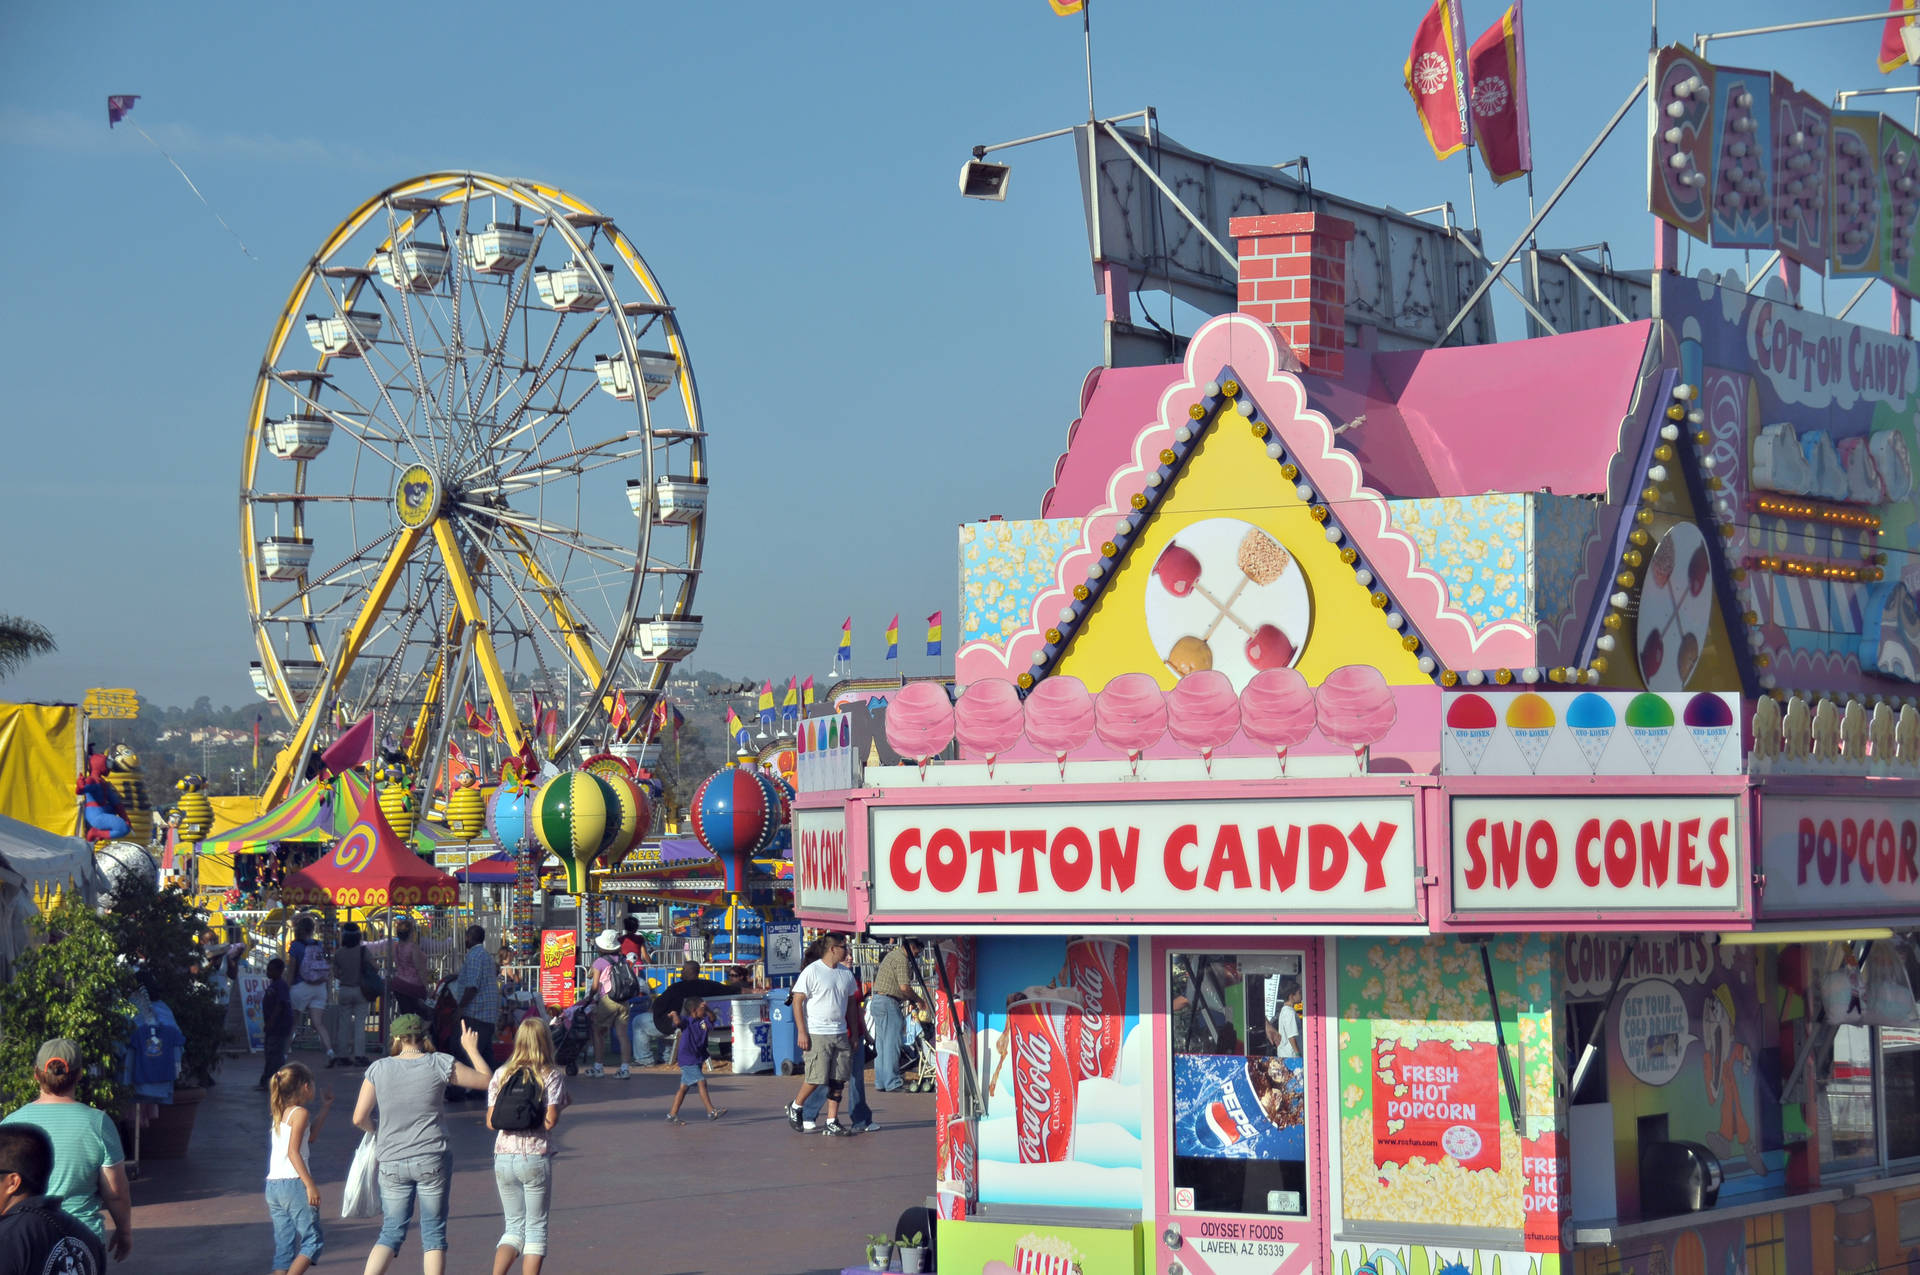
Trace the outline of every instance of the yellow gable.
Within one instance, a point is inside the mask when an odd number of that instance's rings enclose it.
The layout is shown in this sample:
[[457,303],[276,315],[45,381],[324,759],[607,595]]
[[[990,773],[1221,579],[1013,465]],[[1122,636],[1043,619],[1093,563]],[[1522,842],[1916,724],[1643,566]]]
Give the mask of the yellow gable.
[[1363,663],[1380,669],[1390,684],[1432,685],[1372,597],[1382,582],[1363,587],[1294,488],[1313,479],[1307,474],[1290,480],[1243,418],[1227,410],[1204,432],[1156,508],[1111,571],[1111,577],[1051,671],[1078,677],[1093,691],[1125,672],[1149,672],[1167,689],[1195,667],[1218,667],[1241,687],[1257,668],[1290,661],[1311,685],[1318,685],[1336,667]]
[[1639,555],[1631,612],[1608,611],[1620,624],[1602,630],[1615,638],[1614,650],[1600,653],[1593,663],[1606,659],[1601,683],[1613,687],[1664,691],[1740,691],[1741,682],[1731,634],[1746,632],[1743,618],[1729,631],[1706,556],[1719,533],[1711,519],[1699,519],[1687,484],[1677,480],[1666,486],[1664,503],[1636,528],[1647,536],[1629,547]]

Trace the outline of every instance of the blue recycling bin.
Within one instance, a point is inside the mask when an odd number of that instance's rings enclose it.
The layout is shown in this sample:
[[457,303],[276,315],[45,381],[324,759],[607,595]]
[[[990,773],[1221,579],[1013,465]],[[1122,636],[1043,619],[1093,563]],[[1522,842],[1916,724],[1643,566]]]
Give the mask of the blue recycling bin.
[[797,1039],[797,1028],[790,1004],[791,988],[774,988],[769,991],[768,1055],[776,1072],[782,1075],[796,1075],[802,1068],[802,1058]]

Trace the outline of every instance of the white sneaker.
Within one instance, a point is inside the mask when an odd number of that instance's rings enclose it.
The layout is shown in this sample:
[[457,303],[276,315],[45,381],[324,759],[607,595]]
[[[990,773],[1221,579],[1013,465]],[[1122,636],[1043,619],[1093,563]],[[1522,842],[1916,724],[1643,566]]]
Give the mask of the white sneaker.
[[817,1125],[815,1121],[808,1120],[802,1122],[802,1131],[808,1133],[813,1133],[817,1131]]
[[588,1074],[594,1077],[604,1077],[605,1073],[604,1064],[596,1063],[591,1066]]
[[617,1077],[623,1079],[631,1077],[631,1069],[629,1065],[623,1064],[618,1067]]

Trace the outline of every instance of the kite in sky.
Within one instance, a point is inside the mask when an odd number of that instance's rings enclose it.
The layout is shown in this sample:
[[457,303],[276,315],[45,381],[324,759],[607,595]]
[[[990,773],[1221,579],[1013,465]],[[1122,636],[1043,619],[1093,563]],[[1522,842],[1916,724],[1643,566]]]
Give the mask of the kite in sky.
[[256,261],[240,237],[211,204],[190,177],[174,158],[137,124],[127,119],[141,95],[117,94],[108,96],[107,107],[110,129],[124,121],[129,122],[130,127],[159,152],[182,178],[199,200],[236,241],[244,255]]

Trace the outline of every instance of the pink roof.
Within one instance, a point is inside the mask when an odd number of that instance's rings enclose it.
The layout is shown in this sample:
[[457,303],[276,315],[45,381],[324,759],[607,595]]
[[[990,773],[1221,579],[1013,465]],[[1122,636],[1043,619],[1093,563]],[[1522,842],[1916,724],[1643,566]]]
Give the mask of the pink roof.
[[[1547,490],[1556,494],[1603,494],[1652,329],[1651,320],[1504,344],[1390,352],[1348,348],[1345,377],[1335,381],[1309,372],[1301,376],[1312,406],[1340,426],[1339,444],[1358,458],[1368,484],[1391,499]],[[1082,417],[1073,424],[1040,513],[1045,517],[1084,516],[1102,503],[1110,477],[1131,460],[1135,437],[1158,416],[1159,397],[1183,375],[1178,365],[1094,370],[1082,390]]]

